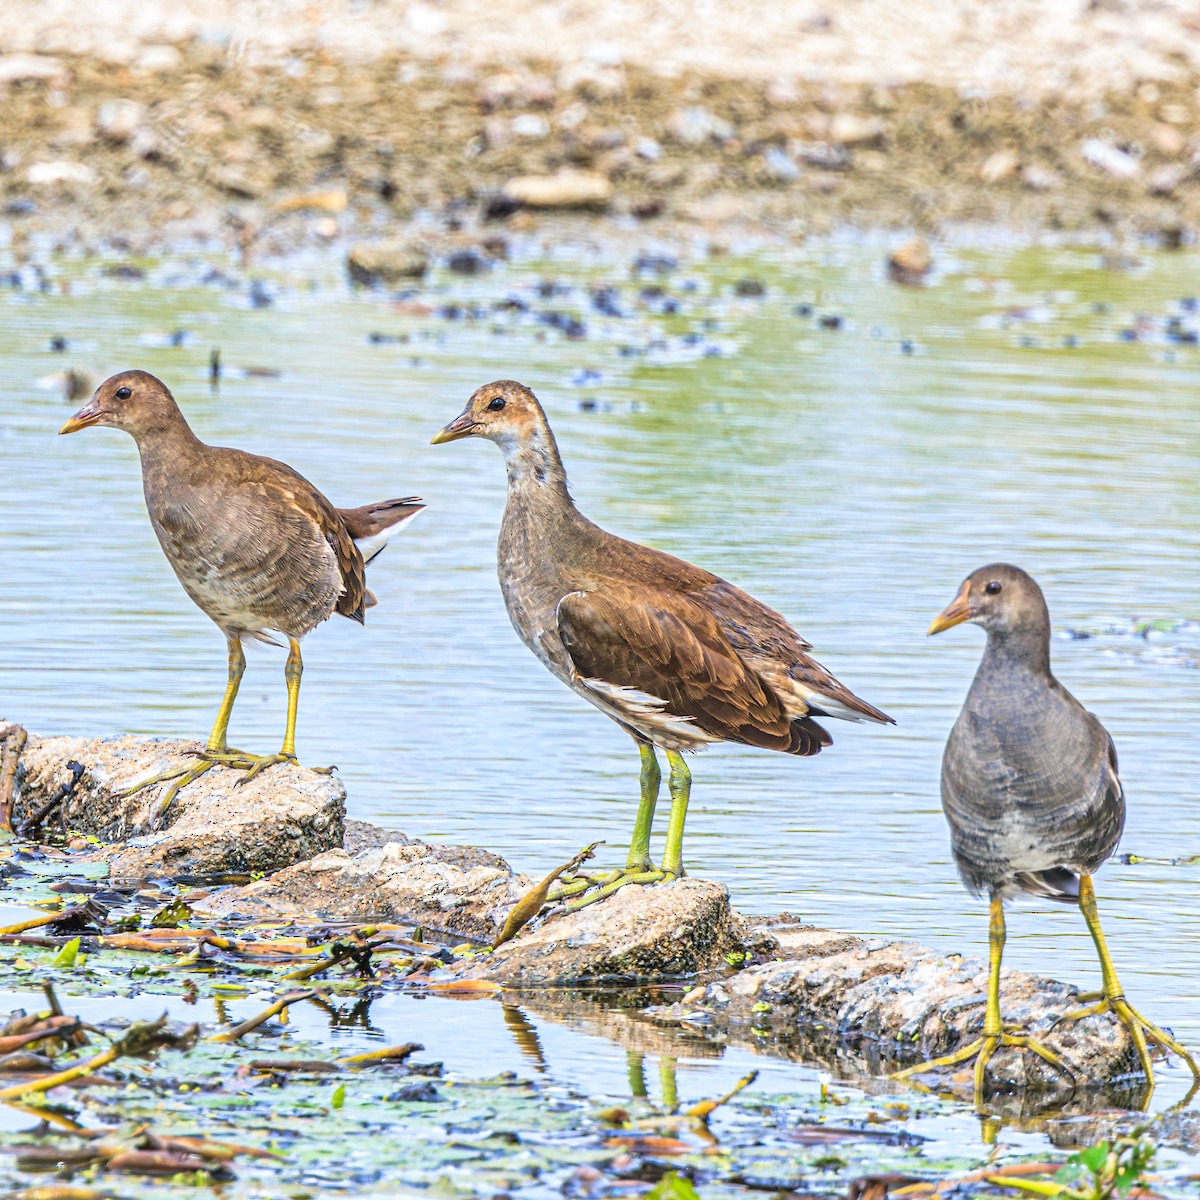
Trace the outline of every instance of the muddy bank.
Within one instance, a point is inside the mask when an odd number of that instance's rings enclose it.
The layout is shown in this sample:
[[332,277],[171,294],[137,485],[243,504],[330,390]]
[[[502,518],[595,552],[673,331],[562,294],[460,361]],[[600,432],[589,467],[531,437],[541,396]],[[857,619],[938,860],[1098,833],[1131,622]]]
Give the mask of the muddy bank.
[[528,57],[484,64],[385,52],[354,62],[323,51],[250,55],[218,39],[194,37],[163,46],[143,46],[122,62],[98,52],[0,53],[0,217],[20,261],[33,234],[50,233],[59,245],[112,246],[136,254],[171,244],[218,241],[250,255],[350,237],[376,239],[410,227],[426,238],[435,261],[471,244],[480,252],[470,271],[505,253],[506,232],[536,229],[567,211],[572,236],[583,236],[599,221],[615,219],[660,236],[708,230],[721,245],[738,230],[795,237],[845,224],[937,230],[949,223],[998,223],[1025,229],[1116,229],[1179,245],[1200,222],[1196,85],[1200,77],[1182,63],[1166,76],[1086,93],[961,88],[929,73],[905,80],[732,77],[693,66],[667,76],[634,63]]
[[[979,1036],[988,974],[984,960],[941,953],[913,942],[892,942],[814,928],[784,917],[755,924],[735,911],[722,884],[688,878],[650,888],[629,887],[575,912],[560,902],[546,905],[507,942],[506,920],[536,884],[496,855],[478,848],[428,845],[396,832],[344,820],[345,791],[335,778],[296,766],[274,767],[242,787],[240,773],[217,767],[182,789],[153,832],[144,833],[166,781],[123,795],[130,784],[189,760],[190,744],[125,736],[107,740],[31,737],[22,749],[8,736],[5,760],[16,758],[14,825],[25,836],[57,837],[85,863],[106,864],[113,885],[184,876],[272,873],[237,886],[211,886],[189,893],[190,913],[204,922],[392,922],[475,943],[444,958],[435,976],[441,986],[488,990],[626,986],[677,980],[701,981],[676,1002],[650,1009],[650,1019],[662,1026],[752,1030],[757,1037],[808,1031],[861,1047],[883,1064],[948,1053]],[[1017,972],[1004,973],[1004,1019],[1019,1024],[1066,1062],[1079,1082],[1108,1083],[1136,1070],[1136,1057],[1126,1030],[1107,1013],[1063,1023],[1062,1014],[1079,1004],[1077,987]],[[1069,1082],[1032,1055],[1009,1050],[997,1053],[988,1069],[998,1090],[1070,1094]]]

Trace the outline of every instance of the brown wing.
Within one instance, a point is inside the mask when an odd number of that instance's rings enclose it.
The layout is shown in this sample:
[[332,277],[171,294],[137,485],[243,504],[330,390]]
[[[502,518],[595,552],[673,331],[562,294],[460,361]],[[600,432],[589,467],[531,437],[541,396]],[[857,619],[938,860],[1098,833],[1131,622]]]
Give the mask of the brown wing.
[[613,686],[630,688],[663,701],[667,713],[689,719],[710,736],[790,753],[811,754],[830,742],[827,734],[811,720],[791,720],[780,698],[741,659],[710,612],[685,596],[657,589],[611,585],[602,592],[573,592],[564,597],[557,607],[558,631],[580,677],[598,680]]
[[365,566],[362,555],[334,506],[311,482],[286,464],[267,458],[235,451],[239,455],[247,480],[256,484],[294,514],[317,528],[319,533],[334,551],[344,590],[338,598],[335,609],[337,613],[362,623],[366,604]]

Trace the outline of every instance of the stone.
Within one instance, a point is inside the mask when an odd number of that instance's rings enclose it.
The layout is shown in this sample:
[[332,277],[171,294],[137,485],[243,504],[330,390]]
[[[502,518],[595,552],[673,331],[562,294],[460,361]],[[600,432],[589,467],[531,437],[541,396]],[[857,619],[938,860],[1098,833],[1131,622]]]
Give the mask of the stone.
[[145,117],[146,109],[145,105],[130,99],[121,98],[106,101],[99,106],[96,115],[96,128],[102,136],[113,142],[129,142],[141,125]]
[[217,917],[230,914],[299,916],[320,913],[345,919],[381,920],[416,924],[428,930],[490,942],[502,927],[508,911],[532,885],[532,880],[515,874],[501,857],[483,850],[392,839],[380,844],[360,828],[353,828],[353,852],[337,847],[244,887],[216,892],[201,902],[198,910]]
[[1158,196],[1168,196],[1173,194],[1189,177],[1192,173],[1189,168],[1180,163],[1168,163],[1155,168],[1149,175],[1146,182],[1147,189],[1150,194]]
[[163,771],[193,765],[198,743],[126,735],[112,738],[30,737],[19,764],[18,793],[14,811],[18,823],[37,811],[72,778],[72,762],[80,766],[78,781],[44,823],[44,827],[80,832],[117,845],[99,849],[94,857],[108,862],[113,881],[185,874],[273,871],[342,845],[345,789],[339,780],[294,764],[276,764],[243,785],[244,772],[216,766],[180,791],[155,832],[139,833],[168,783],[161,783],[121,797],[118,792]]
[[1025,165],[1021,173],[1021,181],[1024,187],[1034,192],[1046,192],[1060,189],[1063,185],[1063,178],[1057,171],[1035,163]]
[[730,956],[738,962],[747,951],[748,930],[744,920],[733,912],[726,887],[711,881],[687,878],[667,884],[625,887],[603,901],[573,912],[553,911],[490,954],[452,969],[458,977],[493,981],[506,987],[535,988],[599,984],[626,984],[689,976],[729,967]]
[[676,141],[686,146],[699,147],[710,141],[727,141],[737,134],[734,125],[701,106],[693,105],[677,110],[666,121],[666,132]]
[[429,268],[429,253],[423,244],[407,238],[394,238],[375,244],[359,243],[352,246],[347,257],[347,271],[354,282],[370,286],[391,284],[404,280],[423,278]]
[[1083,142],[1080,149],[1081,154],[1085,161],[1117,179],[1130,179],[1140,173],[1140,164],[1136,158],[1120,148],[1098,138],[1090,138]]
[[1172,124],[1162,123],[1157,123],[1150,128],[1148,139],[1152,147],[1159,153],[1166,157],[1175,157],[1181,154],[1186,146],[1186,138],[1183,132]]
[[95,171],[88,164],[67,160],[34,163],[25,168],[25,177],[29,183],[36,185],[52,185],[62,183],[74,183],[88,185],[95,183],[97,178]]
[[889,278],[895,282],[907,285],[918,285],[926,279],[932,269],[933,263],[932,253],[927,243],[923,238],[915,237],[904,243],[889,256],[887,264]]
[[503,197],[512,203],[534,208],[552,209],[601,208],[609,205],[614,194],[613,184],[604,176],[595,172],[570,170],[564,170],[551,175],[529,175],[514,177],[503,186]]
[[53,56],[23,53],[0,55],[0,85],[28,81],[52,81],[64,78],[67,72],[62,60]]
[[1001,150],[993,153],[985,160],[980,169],[980,178],[985,184],[993,185],[1010,178],[1016,174],[1020,165],[1019,155],[1010,150]]
[[[746,967],[728,979],[695,987],[680,1002],[650,1010],[655,1020],[683,1023],[699,1021],[768,1030],[825,1028],[853,1041],[868,1040],[897,1067],[951,1052],[980,1036],[986,994],[987,966],[983,959],[941,954],[917,943],[861,938],[804,925],[774,926],[763,932],[776,940],[780,959]],[[1109,1014],[1097,1014],[1069,1024],[1059,1024],[1062,1013],[1078,1005],[1078,988],[1022,972],[1002,972],[1002,1010],[1005,1021],[1020,1025],[1073,1067],[1080,1081],[1108,1082],[1137,1067],[1136,1053],[1126,1029]],[[1034,1054],[1006,1048],[997,1051],[987,1070],[996,1089],[1066,1090],[1067,1081]],[[969,1088],[970,1070],[963,1075]]]
[[881,141],[884,131],[884,123],[881,118],[872,116],[862,116],[846,112],[841,112],[834,115],[830,123],[828,136],[833,142],[846,146],[863,146],[877,144]]

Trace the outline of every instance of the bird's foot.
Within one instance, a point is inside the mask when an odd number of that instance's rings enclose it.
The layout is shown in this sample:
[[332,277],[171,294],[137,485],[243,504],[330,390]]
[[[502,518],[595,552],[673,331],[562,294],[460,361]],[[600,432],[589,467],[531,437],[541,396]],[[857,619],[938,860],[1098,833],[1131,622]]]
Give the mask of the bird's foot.
[[[186,752],[189,757],[197,760],[190,765],[174,768],[138,782],[116,793],[116,797],[123,798],[164,782],[172,783],[158,799],[145,819],[132,829],[134,836],[159,830],[163,818],[180,791],[216,766],[247,772],[233,786],[240,786],[273,764],[297,762],[296,755],[289,753],[261,755],[225,747],[221,749],[205,749]],[[320,773],[330,773],[331,768],[316,769]]]
[[1059,1021],[1071,1022],[1109,1011],[1128,1029],[1137,1051],[1143,1072],[1149,1082],[1153,1082],[1153,1070],[1148,1042],[1153,1042],[1165,1050],[1176,1053],[1189,1068],[1196,1079],[1200,1081],[1200,1065],[1195,1056],[1165,1031],[1134,1009],[1121,993],[1109,994],[1101,993],[1081,994],[1080,999],[1090,999],[1099,994],[1096,1002],[1063,1014]]
[[606,898],[623,887],[633,884],[642,886],[671,880],[678,877],[676,873],[657,868],[648,862],[639,863],[605,872],[579,872],[561,877],[560,885],[548,894],[547,901],[551,903],[567,901],[567,911],[575,911]]
[[932,1070],[960,1065],[974,1059],[974,1098],[977,1105],[981,1103],[986,1092],[986,1067],[995,1051],[1002,1046],[1030,1050],[1066,1077],[1073,1087],[1075,1083],[1074,1073],[1060,1057],[1028,1035],[1002,1031],[997,1033],[987,1033],[966,1046],[950,1054],[923,1062],[894,1073],[892,1079],[905,1080]]

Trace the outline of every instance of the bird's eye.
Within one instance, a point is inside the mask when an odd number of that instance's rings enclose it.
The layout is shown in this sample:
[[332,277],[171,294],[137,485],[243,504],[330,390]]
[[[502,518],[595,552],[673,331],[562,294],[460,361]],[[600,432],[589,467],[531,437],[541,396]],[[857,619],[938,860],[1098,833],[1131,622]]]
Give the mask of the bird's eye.
[[991,581],[986,585],[985,590],[986,593],[992,595],[998,594],[1002,589],[1002,584],[997,581]]
[[488,411],[497,411],[501,410],[505,407],[506,403],[505,399],[501,397],[494,397],[487,406]]
[[123,386],[116,391],[115,395],[117,399],[124,400],[131,398],[131,388]]

